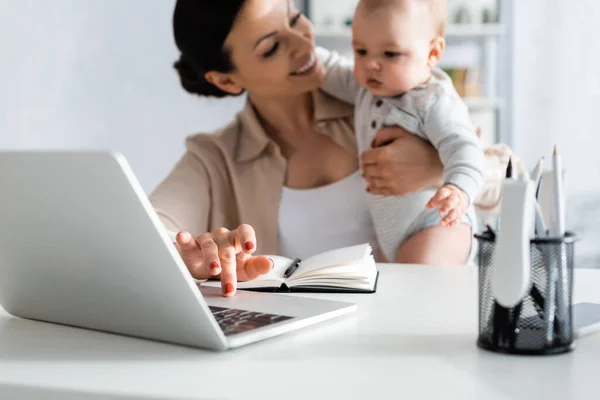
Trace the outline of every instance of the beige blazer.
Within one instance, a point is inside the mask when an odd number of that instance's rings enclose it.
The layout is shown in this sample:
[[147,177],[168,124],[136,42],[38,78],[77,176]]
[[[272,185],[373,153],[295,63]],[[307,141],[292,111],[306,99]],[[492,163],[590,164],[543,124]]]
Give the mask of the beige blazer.
[[[285,179],[287,164],[278,147],[267,135],[262,127],[252,106],[248,103],[230,124],[213,134],[196,134],[186,139],[186,152],[170,173],[159,185],[151,195],[150,200],[160,219],[169,231],[185,230],[194,235],[214,230],[219,227],[233,229],[243,223],[253,225],[257,236],[257,254],[278,254],[278,216],[281,196]],[[340,146],[355,154],[357,149],[353,125],[353,106],[339,101],[318,90],[313,93],[315,109],[315,129],[330,138]]]

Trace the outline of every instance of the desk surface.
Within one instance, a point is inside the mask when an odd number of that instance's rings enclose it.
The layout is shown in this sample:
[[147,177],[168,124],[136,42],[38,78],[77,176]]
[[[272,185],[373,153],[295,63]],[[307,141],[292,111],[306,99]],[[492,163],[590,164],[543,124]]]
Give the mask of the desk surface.
[[[377,295],[303,295],[308,297],[331,298],[359,303],[356,314],[222,354],[102,333],[12,318],[0,310],[0,398],[41,398],[50,391],[48,398],[183,399],[321,398],[327,393],[329,398],[379,398],[383,395],[411,399],[580,399],[597,397],[599,391],[598,376],[600,369],[600,334],[579,338],[575,351],[565,355],[546,357],[522,357],[493,354],[476,348],[477,322],[477,275],[475,269],[382,265]],[[600,302],[600,271],[576,270],[575,302]]]

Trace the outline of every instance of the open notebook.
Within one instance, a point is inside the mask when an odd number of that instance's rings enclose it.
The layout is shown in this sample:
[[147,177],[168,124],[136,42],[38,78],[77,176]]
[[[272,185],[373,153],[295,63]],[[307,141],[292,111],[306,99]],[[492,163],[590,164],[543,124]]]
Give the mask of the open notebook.
[[[279,256],[268,256],[274,260],[275,266],[271,272],[251,281],[238,283],[238,288],[261,291],[306,292],[335,292],[358,293],[372,293],[376,292],[378,273],[370,245],[367,243],[359,245],[335,249],[318,254],[302,260],[294,260]],[[220,281],[206,281],[201,286],[211,286],[220,287]],[[292,274],[285,278],[286,272],[293,270]],[[296,265],[295,269],[290,269],[291,265]]]

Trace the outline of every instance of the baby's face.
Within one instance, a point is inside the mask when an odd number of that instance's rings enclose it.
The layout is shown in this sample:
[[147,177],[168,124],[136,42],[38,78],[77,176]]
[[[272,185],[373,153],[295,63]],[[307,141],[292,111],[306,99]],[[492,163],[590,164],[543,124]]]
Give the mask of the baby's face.
[[402,6],[385,6],[370,10],[359,4],[353,22],[353,44],[355,59],[355,68],[354,72],[359,85],[371,91],[374,95],[384,97],[397,95],[410,90],[424,83],[430,78],[431,68],[429,64],[430,53],[435,35],[432,18],[426,7],[420,6],[416,2],[408,1]]

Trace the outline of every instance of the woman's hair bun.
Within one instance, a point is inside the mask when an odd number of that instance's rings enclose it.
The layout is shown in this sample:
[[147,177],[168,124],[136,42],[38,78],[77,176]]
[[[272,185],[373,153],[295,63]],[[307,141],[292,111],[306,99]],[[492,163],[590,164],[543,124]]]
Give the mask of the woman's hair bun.
[[231,94],[220,89],[206,80],[203,73],[199,72],[186,57],[182,54],[179,59],[173,64],[178,73],[182,87],[189,93],[204,96],[209,96],[223,98],[221,97],[231,96]]

